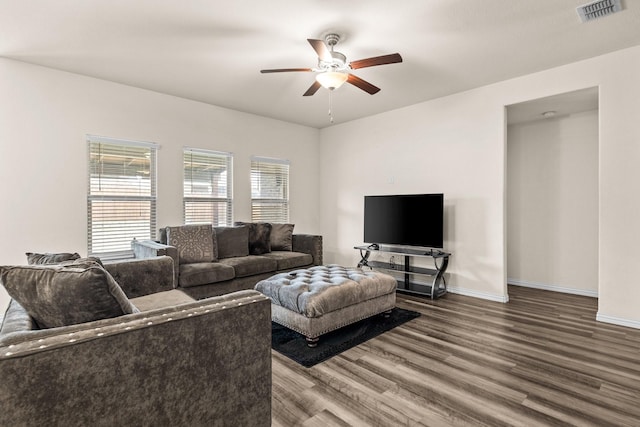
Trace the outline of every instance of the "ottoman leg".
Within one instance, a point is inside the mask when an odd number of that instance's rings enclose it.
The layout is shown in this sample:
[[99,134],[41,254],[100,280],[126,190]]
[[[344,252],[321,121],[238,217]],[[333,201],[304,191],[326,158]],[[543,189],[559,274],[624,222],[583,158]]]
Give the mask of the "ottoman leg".
[[392,312],[392,310],[388,310],[382,313],[382,314],[384,318],[389,318]]
[[308,347],[313,348],[317,346],[319,339],[319,337],[312,338],[306,337],[305,337]]

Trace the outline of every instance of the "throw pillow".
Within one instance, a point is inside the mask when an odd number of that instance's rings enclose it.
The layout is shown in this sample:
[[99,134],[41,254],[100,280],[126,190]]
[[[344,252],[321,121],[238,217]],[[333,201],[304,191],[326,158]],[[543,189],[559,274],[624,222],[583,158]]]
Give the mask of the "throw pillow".
[[218,250],[218,258],[221,259],[235,257],[240,257],[249,255],[249,226],[238,226],[234,227],[214,227]]
[[294,224],[281,224],[271,223],[272,227],[270,237],[270,246],[272,251],[292,251],[292,239]]
[[75,265],[37,265],[0,267],[0,281],[9,295],[21,305],[41,328],[53,328],[108,318],[138,312],[137,308],[130,303],[123,291],[108,272],[94,262],[86,262]]
[[271,252],[270,241],[270,235],[272,227],[270,223],[253,223],[235,222],[235,225],[247,225],[249,228],[249,254],[254,255],[259,255]]
[[97,265],[101,267],[104,267],[104,265],[100,259],[101,258],[95,257],[88,257],[84,258],[77,258],[77,259],[60,262],[59,265],[76,265],[74,266],[82,265],[86,265],[88,266],[93,265]]
[[26,252],[28,265],[56,264],[59,264],[60,262],[79,259],[80,255],[77,253],[43,253],[45,254]]
[[216,261],[215,250],[215,236],[211,225],[184,225],[175,227],[167,227],[167,244],[177,248],[179,257],[179,264],[184,264]]

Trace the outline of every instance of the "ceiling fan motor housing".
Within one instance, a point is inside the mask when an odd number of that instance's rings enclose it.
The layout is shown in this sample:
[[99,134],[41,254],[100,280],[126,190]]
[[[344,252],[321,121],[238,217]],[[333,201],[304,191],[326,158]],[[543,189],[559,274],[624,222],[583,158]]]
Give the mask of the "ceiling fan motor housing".
[[348,66],[345,55],[339,52],[331,51],[332,61],[324,61],[320,59],[318,63],[320,69],[325,70],[335,71],[340,70],[344,70],[348,68]]
[[330,52],[332,59],[331,61],[326,61],[319,58],[319,69],[327,71],[343,71],[348,69],[348,65],[347,60],[345,55],[341,53],[334,50],[334,46],[339,42],[341,38],[339,34],[334,33],[330,33],[325,36],[325,41],[326,45],[330,48]]

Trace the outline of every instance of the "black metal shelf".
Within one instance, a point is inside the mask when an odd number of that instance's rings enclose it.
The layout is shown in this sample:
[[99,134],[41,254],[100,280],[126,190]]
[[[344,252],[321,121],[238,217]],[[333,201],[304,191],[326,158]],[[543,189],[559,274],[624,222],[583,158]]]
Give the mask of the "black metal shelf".
[[412,248],[400,246],[392,246],[382,245],[376,248],[365,245],[355,246],[354,249],[368,251],[372,253],[379,252],[389,254],[401,255],[405,256],[426,257],[437,258],[450,256],[450,253],[438,249],[416,248]]
[[[403,275],[403,280],[398,279],[397,291],[400,292],[429,296],[433,299],[444,295],[447,291],[446,281],[444,275],[447,269],[449,257],[452,254],[440,250],[408,248],[404,247],[382,246],[375,248],[367,246],[354,246],[354,248],[360,251],[361,259],[357,267],[366,267],[391,273],[399,273]],[[369,258],[372,253],[382,253],[396,255],[400,255],[404,257],[404,262],[400,264],[389,263],[380,261],[369,261]],[[434,268],[429,268],[412,266],[410,260],[414,257],[431,257],[434,261]],[[431,285],[414,282],[417,277],[433,277]]]
[[425,268],[421,267],[411,266],[406,270],[404,265],[385,263],[387,262],[373,261],[368,261],[368,266],[372,268],[385,270],[393,272],[415,274],[419,275],[434,276],[439,272],[435,269]]
[[[431,285],[421,284],[422,283],[409,282],[408,287],[404,280],[397,280],[398,284],[396,290],[397,292],[424,296],[425,295],[431,296],[433,293],[433,288]],[[442,287],[440,288],[436,288],[435,296],[440,297],[446,293],[446,287]]]

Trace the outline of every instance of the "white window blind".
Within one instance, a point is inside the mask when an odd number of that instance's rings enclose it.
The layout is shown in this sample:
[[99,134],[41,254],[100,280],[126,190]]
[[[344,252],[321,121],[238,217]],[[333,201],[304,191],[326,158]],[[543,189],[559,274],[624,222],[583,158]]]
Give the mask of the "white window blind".
[[252,157],[251,162],[251,217],[253,222],[266,222],[289,223],[289,161],[277,159],[257,157]]
[[184,170],[184,178],[183,185],[184,189],[183,208],[185,224],[204,223],[210,223],[216,226],[230,226],[232,221],[232,154],[212,151],[185,148],[183,156]]
[[105,259],[116,259],[133,257],[130,242],[134,239],[151,239],[155,235],[156,221],[156,157],[158,145],[151,143],[119,140],[87,135],[89,152],[88,195],[87,201],[88,215],[88,254]]

